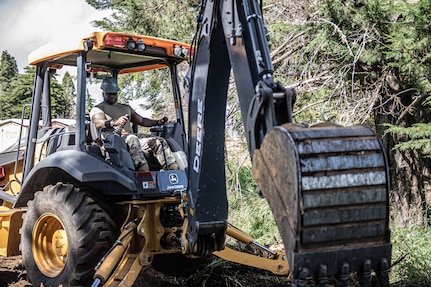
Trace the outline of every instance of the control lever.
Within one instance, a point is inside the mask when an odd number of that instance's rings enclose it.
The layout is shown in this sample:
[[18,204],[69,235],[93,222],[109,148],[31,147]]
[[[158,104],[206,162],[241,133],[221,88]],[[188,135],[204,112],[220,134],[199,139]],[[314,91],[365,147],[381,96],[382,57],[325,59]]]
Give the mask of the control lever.
[[[122,130],[123,132],[124,124],[120,124],[114,127],[114,132],[112,132],[116,135],[121,136]],[[127,114],[125,114],[125,118],[126,116],[128,120],[130,120],[130,116]]]
[[161,133],[166,132],[167,127],[166,127],[165,123],[166,124],[169,120],[166,116],[159,120],[162,123],[159,125],[157,125],[151,128],[150,127],[150,132],[155,133]]

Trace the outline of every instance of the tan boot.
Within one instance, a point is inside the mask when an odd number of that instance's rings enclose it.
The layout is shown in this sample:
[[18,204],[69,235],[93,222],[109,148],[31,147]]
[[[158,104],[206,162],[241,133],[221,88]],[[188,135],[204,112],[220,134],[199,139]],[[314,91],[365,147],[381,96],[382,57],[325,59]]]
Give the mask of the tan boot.
[[147,172],[149,171],[149,167],[148,163],[145,163],[141,165],[138,169],[138,171]]
[[173,163],[168,166],[168,170],[178,170],[179,168],[179,167],[177,163]]

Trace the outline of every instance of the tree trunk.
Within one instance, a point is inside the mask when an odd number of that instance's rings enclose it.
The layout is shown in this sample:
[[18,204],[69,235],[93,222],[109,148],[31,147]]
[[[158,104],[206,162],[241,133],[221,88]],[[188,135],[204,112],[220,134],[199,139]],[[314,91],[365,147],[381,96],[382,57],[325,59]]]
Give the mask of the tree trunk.
[[412,150],[401,151],[394,148],[395,142],[402,140],[398,135],[390,134],[383,136],[385,127],[380,124],[385,123],[394,123],[396,119],[385,115],[376,114],[375,118],[376,122],[377,133],[383,140],[383,144],[387,154],[389,167],[390,183],[390,197],[391,219],[394,224],[399,227],[407,227],[413,225],[418,225],[423,226],[428,223],[428,217],[430,216],[431,198],[430,168],[431,159],[425,157],[422,153]]

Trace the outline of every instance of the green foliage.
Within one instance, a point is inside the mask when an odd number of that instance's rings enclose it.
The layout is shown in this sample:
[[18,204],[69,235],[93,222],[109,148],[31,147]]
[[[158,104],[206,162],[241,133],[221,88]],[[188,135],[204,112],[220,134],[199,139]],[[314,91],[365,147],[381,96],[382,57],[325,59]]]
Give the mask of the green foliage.
[[[9,87],[5,93],[4,97],[6,100],[4,103],[3,118],[21,118],[21,116],[24,105],[31,104],[32,91],[33,87],[34,79],[35,68],[26,67],[24,68],[25,72],[24,74],[19,74],[10,82]],[[28,116],[31,109],[27,108],[25,116]]]
[[386,124],[387,128],[386,133],[396,134],[400,134],[400,137],[404,136],[408,136],[408,140],[397,143],[393,148],[399,149],[403,151],[411,149],[415,150],[419,150],[425,153],[431,154],[431,124],[425,123],[416,123],[411,126],[406,128],[393,125]]
[[227,183],[229,207],[229,222],[238,228],[249,234],[258,242],[262,244],[271,244],[282,241],[272,214],[266,200],[260,196],[255,183],[251,178],[251,166],[238,166],[229,162],[227,165]]
[[86,104],[86,114],[89,114],[91,110],[94,106],[95,105],[95,101],[90,94],[87,88]]
[[431,246],[431,229],[425,229],[417,226],[413,226],[408,228],[392,228],[391,240],[393,245],[392,266],[390,276],[394,286],[429,286],[431,279],[431,275],[429,272],[429,268],[431,265],[431,249],[428,247]]
[[1,56],[0,63],[0,86],[2,90],[6,89],[7,88],[7,84],[11,82],[16,75],[18,74],[18,70],[17,65],[15,58],[8,53],[8,51],[3,51]]
[[7,51],[3,51],[1,56],[0,63],[0,119],[7,119],[8,108],[7,110],[8,104],[8,93],[10,93],[11,87],[11,82],[13,82],[18,75],[18,71],[17,64],[15,58],[10,55]]
[[99,10],[104,10],[108,9],[112,11],[111,17],[94,22],[96,26],[110,31],[129,32],[152,35],[153,36],[185,41],[189,42],[195,29],[194,18],[199,6],[199,1],[195,0],[178,0],[174,1],[156,0],[147,1],[141,0],[118,0],[114,1],[106,0],[86,0],[88,4]]
[[65,118],[74,118],[75,108],[75,102],[74,100],[76,96],[75,91],[75,86],[72,78],[68,71],[67,70],[63,77],[62,82],[63,91],[64,107],[63,111],[60,117]]
[[[18,74],[11,82],[8,90],[5,96],[7,100],[4,104],[4,118],[21,118],[21,116],[24,105],[31,104],[35,71],[35,67],[30,67],[28,66],[24,68],[25,74]],[[51,101],[52,108],[51,112],[53,117],[59,117],[62,113],[65,107],[65,103],[62,95],[63,93],[63,88],[56,80],[53,74],[51,81],[51,92],[52,96]],[[30,109],[27,107],[25,115],[28,118]]]
[[[392,49],[385,54],[389,68],[398,70],[397,81],[405,90],[411,89],[411,94],[417,97],[426,97],[422,105],[417,110],[426,115],[429,111],[431,84],[429,80],[431,75],[430,47],[431,43],[430,28],[429,26],[430,20],[429,12],[431,8],[431,1],[425,0],[413,5],[403,2],[399,4],[399,8],[404,11],[399,13],[400,24],[394,26],[388,38],[388,44]],[[396,134],[402,140],[394,147],[401,150],[416,149],[428,154],[431,150],[430,137],[428,133],[431,129],[430,123],[422,122],[422,118],[426,121],[428,117],[422,116],[414,120],[419,120],[419,123],[409,123],[402,125],[395,125],[387,124],[388,128],[387,133]],[[405,95],[401,95],[401,99],[404,104],[405,101]],[[398,122],[403,123],[399,119]]]
[[[385,59],[388,63],[388,66],[399,72],[398,80],[404,88],[413,88],[417,91],[416,94],[420,94],[425,91],[429,91],[431,87],[428,79],[430,75],[430,62],[426,60],[429,56],[429,46],[431,43],[431,38],[429,35],[425,36],[424,32],[428,31],[429,27],[423,30],[423,17],[427,17],[425,11],[429,11],[430,7],[429,3],[427,8],[423,7],[425,1],[420,1],[418,5],[413,5],[406,3],[401,3],[397,6],[398,10],[402,10],[398,16],[398,21],[393,25],[391,25],[390,35],[387,36],[387,42],[390,48],[385,54]],[[420,6],[426,10],[420,10]]]
[[[272,37],[278,51],[284,44],[291,55],[284,61],[280,61],[275,57],[276,76],[280,76],[283,82],[290,83],[292,79],[299,84],[299,94],[295,111],[295,120],[301,122],[313,122],[329,120],[344,124],[366,123],[372,125],[374,115],[391,114],[396,118],[409,105],[413,102],[414,98],[431,90],[429,58],[430,43],[429,22],[430,1],[420,1],[417,5],[409,2],[368,0],[357,1],[331,0],[323,0],[316,6],[317,10],[310,19],[299,24],[295,22],[277,23],[270,26],[272,31],[280,34]],[[293,39],[285,44],[285,39]]]
[[[390,35],[393,13],[397,13],[391,1],[347,1],[337,0],[335,1],[324,1],[319,8],[322,15],[322,19],[312,25],[312,29],[318,29],[316,38],[309,44],[307,49],[314,52],[318,49],[318,55],[314,57],[318,63],[322,63],[325,69],[329,69],[335,71],[342,82],[337,84],[337,90],[330,98],[333,104],[329,108],[334,112],[343,112],[339,109],[345,107],[346,111],[342,113],[352,113],[349,117],[352,122],[345,122],[349,124],[359,121],[370,115],[370,110],[367,106],[372,106],[376,104],[376,99],[373,100],[373,94],[380,94],[377,99],[385,95],[379,91],[374,91],[375,87],[384,79],[384,74],[397,74],[388,70],[389,63],[385,62],[385,54],[389,49],[386,36]],[[359,103],[364,107],[360,108],[355,107],[355,102]],[[363,97],[369,97],[370,101],[363,101]],[[334,114],[334,118],[339,118],[339,115]],[[348,99],[345,102],[339,100]]]
[[[407,1],[389,1],[367,0],[356,1],[334,0],[322,0],[314,17],[309,21],[299,24],[279,24],[272,26],[272,30],[282,33],[286,39],[292,35],[298,35],[294,42],[298,47],[299,55],[292,54],[291,66],[297,65],[295,70],[281,76],[292,76],[298,82],[319,82],[320,77],[326,78],[324,84],[317,87],[310,84],[299,87],[306,90],[299,94],[295,107],[295,121],[302,122],[330,121],[348,125],[365,122],[373,127],[375,118],[382,118],[386,121],[399,127],[390,130],[402,137],[410,136],[410,141],[399,144],[396,148],[414,148],[429,152],[429,136],[417,134],[417,128],[429,130],[423,125],[412,125],[418,123],[427,124],[431,114],[427,103],[431,102],[430,94],[431,88],[431,63],[430,59],[431,45],[430,21],[431,1],[425,0],[414,3]],[[278,46],[282,42],[283,36],[278,35],[274,38]],[[289,67],[280,62],[276,67]]]
[[171,94],[172,87],[171,78],[168,69],[161,69],[159,70],[155,70],[132,74],[124,75],[120,75],[118,81],[121,88],[120,102],[127,103],[134,99],[144,98],[146,103],[142,103],[142,108],[146,110],[151,110],[155,116],[159,116],[163,115],[167,106],[166,102],[172,101],[172,92]]
[[58,117],[62,117],[66,116],[65,111],[65,109],[70,110],[72,102],[68,102],[67,100],[71,100],[64,97],[64,87],[57,81],[56,76],[57,75],[52,75],[51,78],[50,82],[51,94],[51,111],[52,115],[54,118]]
[[[16,62],[14,58],[7,51],[3,51],[0,66],[0,89],[1,93],[0,102],[0,119],[15,118],[21,118],[23,106],[31,104],[32,95],[36,68],[28,66],[24,68],[24,73],[18,73]],[[56,75],[51,75],[51,102],[52,108],[51,112],[53,117],[61,117],[66,116],[66,111],[70,111],[71,107],[73,107],[73,98],[69,98],[64,95],[64,90],[63,85],[56,80]],[[72,91],[73,83],[71,79],[66,77],[66,79],[64,83],[69,92]],[[25,109],[24,117],[29,117],[30,109],[29,107]]]

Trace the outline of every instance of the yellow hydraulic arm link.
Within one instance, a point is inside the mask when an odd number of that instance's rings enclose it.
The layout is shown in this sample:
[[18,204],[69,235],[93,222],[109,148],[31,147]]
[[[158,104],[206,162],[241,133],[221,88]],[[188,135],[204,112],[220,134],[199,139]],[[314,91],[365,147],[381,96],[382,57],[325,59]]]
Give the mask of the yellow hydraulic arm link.
[[[91,287],[104,286],[108,282],[113,273],[117,268],[121,261],[123,261],[125,255],[134,236],[134,231],[137,226],[137,222],[133,222],[125,227],[119,238],[115,244],[109,252],[109,256],[103,258],[99,264],[96,268],[96,272],[94,276],[95,280],[91,286]],[[131,283],[133,284],[134,280]]]
[[290,274],[290,268],[284,251],[275,251],[259,244],[249,235],[230,224],[228,224],[226,234],[248,246],[253,246],[268,254],[268,257],[263,257],[232,249],[226,246],[224,250],[213,252],[213,254],[225,260],[261,269],[269,271],[277,275],[282,275],[286,276]]
[[[154,200],[148,200],[143,202],[137,201],[130,202],[130,205],[139,206],[138,210],[143,210],[143,213],[133,213],[130,208],[128,218],[124,221],[128,223],[121,229],[123,230],[113,246],[101,260],[95,269],[94,280],[91,287],[132,287],[142,268],[150,265],[154,254],[171,253],[175,251],[170,251],[163,249],[160,245],[161,236],[166,233],[160,222],[160,209],[162,205],[167,203],[174,204],[180,204],[180,199],[172,197]],[[137,249],[136,248],[139,240],[143,245]],[[136,218],[130,221],[131,216]],[[179,248],[178,252],[182,252]]]

